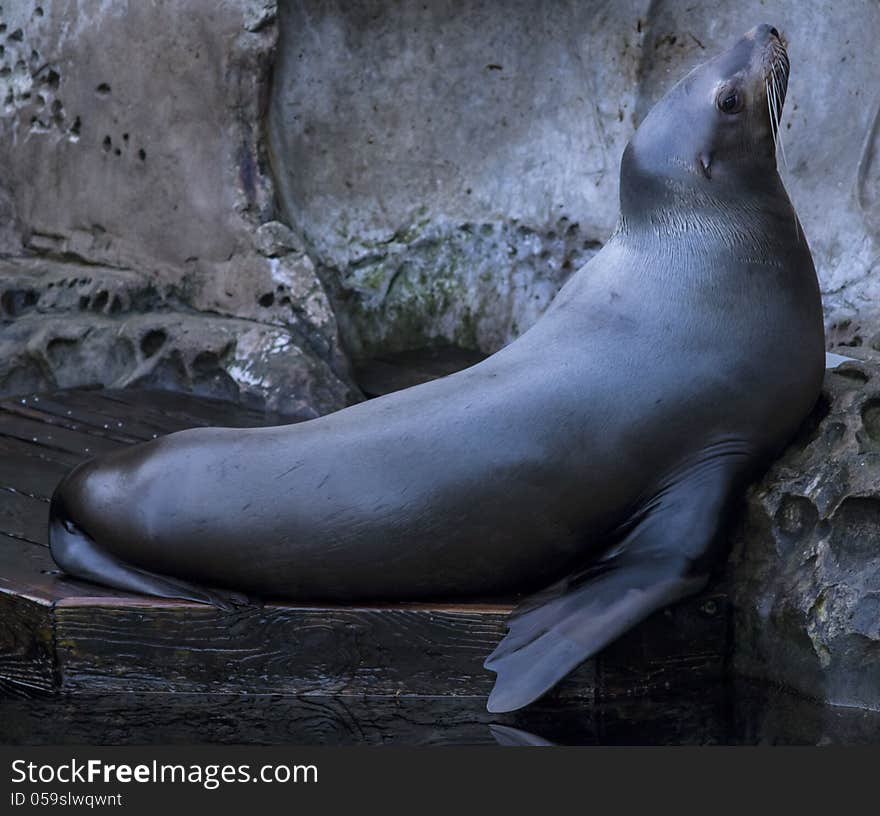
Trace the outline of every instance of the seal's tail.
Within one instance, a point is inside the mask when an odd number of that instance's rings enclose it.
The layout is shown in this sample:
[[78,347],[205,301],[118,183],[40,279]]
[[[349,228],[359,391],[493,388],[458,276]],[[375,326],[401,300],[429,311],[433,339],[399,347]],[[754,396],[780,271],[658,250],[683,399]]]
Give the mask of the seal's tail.
[[73,517],[68,493],[74,473],[93,464],[89,461],[69,474],[54,491],[50,506],[49,529],[50,552],[57,565],[66,573],[74,577],[124,591],[167,598],[173,598],[208,604],[227,610],[252,603],[251,599],[239,593],[204,588],[184,580],[161,575],[128,564],[100,547]]

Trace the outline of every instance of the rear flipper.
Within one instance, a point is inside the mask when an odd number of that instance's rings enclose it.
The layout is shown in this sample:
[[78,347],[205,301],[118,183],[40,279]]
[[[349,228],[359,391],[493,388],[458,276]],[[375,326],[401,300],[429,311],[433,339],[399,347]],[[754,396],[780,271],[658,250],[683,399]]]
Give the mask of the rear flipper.
[[173,598],[208,604],[227,610],[252,603],[251,599],[239,593],[205,588],[183,580],[161,575],[135,567],[102,550],[87,533],[78,527],[66,514],[62,502],[55,497],[51,505],[49,527],[49,539],[51,555],[60,568],[72,576],[124,591],[167,598]]
[[581,663],[656,610],[700,590],[707,584],[710,570],[723,553],[722,529],[730,500],[743,475],[745,455],[729,454],[708,457],[699,466],[682,474],[646,506],[623,541],[590,566],[525,601],[511,615],[506,636],[483,665],[498,675],[487,705],[489,712],[500,713],[520,709],[542,696]]

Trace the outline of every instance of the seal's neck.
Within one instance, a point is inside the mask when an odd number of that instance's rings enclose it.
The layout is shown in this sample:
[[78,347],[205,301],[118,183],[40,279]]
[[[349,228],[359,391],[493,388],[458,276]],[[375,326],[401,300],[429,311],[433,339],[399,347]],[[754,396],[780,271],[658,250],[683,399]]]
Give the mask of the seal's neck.
[[670,253],[682,252],[701,254],[723,253],[729,257],[751,259],[757,256],[773,258],[781,248],[806,244],[793,208],[777,172],[773,171],[749,179],[742,183],[718,182],[673,175],[638,180],[637,184],[621,175],[621,212],[613,238],[654,252],[659,247]]

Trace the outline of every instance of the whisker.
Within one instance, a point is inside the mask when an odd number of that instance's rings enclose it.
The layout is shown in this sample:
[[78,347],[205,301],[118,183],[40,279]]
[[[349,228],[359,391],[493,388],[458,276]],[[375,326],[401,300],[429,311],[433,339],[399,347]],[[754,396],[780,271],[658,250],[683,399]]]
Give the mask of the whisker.
[[779,122],[780,118],[779,113],[779,98],[776,94],[776,86],[773,82],[773,76],[771,73],[770,80],[770,98],[773,103],[773,124],[775,127],[775,137],[773,141],[774,146],[778,149],[779,147]]
[[784,167],[788,170],[787,158],[785,152],[784,144],[782,136],[781,121],[784,95],[779,86],[779,79],[774,71],[773,77],[774,87],[777,97],[778,104],[777,113],[777,137],[778,145],[782,155],[783,163]]
[[765,87],[767,96],[768,110],[771,132],[774,148],[774,159],[775,157],[775,151],[777,139],[776,134],[774,113],[773,110],[774,107],[770,89],[769,79],[765,81]]
[[[784,53],[780,55],[780,61],[772,66],[771,72],[765,79],[765,87],[768,103],[768,110],[771,126],[771,133],[774,143],[774,148],[778,148],[782,154],[784,167],[788,170],[788,166],[781,131],[781,119],[787,86],[789,68],[787,57]],[[795,232],[799,241],[804,237],[797,215],[793,212]]]

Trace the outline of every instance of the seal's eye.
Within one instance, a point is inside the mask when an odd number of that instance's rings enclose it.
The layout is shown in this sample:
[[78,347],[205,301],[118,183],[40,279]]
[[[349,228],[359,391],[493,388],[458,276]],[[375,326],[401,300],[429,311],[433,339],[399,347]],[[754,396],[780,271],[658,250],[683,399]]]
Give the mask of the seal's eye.
[[727,90],[718,95],[717,102],[717,106],[722,113],[729,114],[739,113],[742,108],[742,97],[736,90]]

